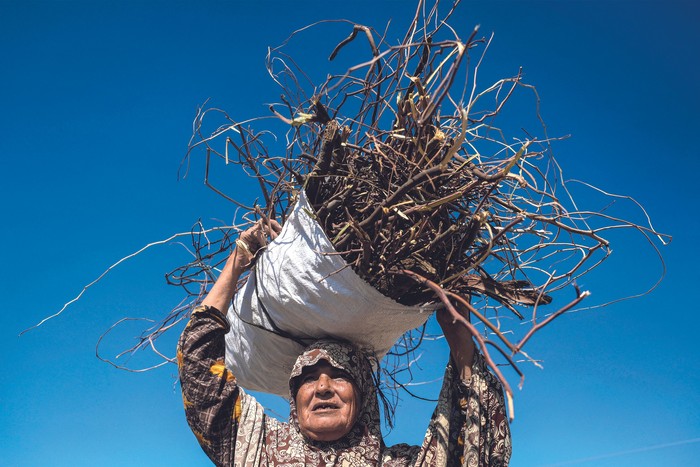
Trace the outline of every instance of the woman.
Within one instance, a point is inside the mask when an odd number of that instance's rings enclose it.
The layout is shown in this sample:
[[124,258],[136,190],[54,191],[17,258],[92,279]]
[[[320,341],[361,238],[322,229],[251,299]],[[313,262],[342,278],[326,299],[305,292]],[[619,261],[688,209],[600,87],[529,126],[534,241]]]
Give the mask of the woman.
[[242,233],[215,284],[200,306],[195,309],[178,345],[178,363],[187,421],[203,449],[216,465],[256,466],[261,465],[290,466],[399,466],[508,465],[511,450],[510,437],[500,383],[487,369],[467,330],[451,322],[446,312],[438,311],[437,317],[451,350],[451,360],[447,367],[438,403],[421,446],[398,445],[385,447],[381,434],[377,390],[372,377],[372,353],[348,343],[324,340],[312,344],[297,359],[290,377],[290,418],[287,424],[265,415],[261,406],[237,384],[235,378],[224,364],[224,337],[229,328],[224,312],[231,302],[240,276],[254,261],[256,252],[265,242],[265,232],[274,236],[281,229],[277,223],[271,222],[271,233],[261,222]]

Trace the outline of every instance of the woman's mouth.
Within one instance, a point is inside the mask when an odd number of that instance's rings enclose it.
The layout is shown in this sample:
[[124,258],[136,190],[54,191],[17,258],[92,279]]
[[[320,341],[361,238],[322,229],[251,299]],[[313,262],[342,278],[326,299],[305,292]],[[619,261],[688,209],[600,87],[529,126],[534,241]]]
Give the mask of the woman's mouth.
[[331,403],[319,403],[314,405],[312,411],[316,412],[317,411],[333,410],[338,409],[338,408],[337,404]]

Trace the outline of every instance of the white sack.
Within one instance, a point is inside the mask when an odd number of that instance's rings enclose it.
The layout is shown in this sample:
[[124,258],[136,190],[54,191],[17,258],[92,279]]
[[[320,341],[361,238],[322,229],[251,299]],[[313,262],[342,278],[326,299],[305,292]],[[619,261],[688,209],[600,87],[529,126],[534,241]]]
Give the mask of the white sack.
[[[296,358],[308,344],[319,338],[332,337],[348,340],[373,349],[379,358],[383,357],[403,333],[423,324],[434,307],[406,307],[381,294],[356,274],[335,251],[330,241],[312,215],[313,211],[302,191],[298,201],[278,236],[259,256],[247,282],[236,295],[227,316],[232,328],[226,336],[226,364],[232,370],[240,385],[248,389],[288,396],[288,378]],[[279,336],[275,329],[292,338]]]

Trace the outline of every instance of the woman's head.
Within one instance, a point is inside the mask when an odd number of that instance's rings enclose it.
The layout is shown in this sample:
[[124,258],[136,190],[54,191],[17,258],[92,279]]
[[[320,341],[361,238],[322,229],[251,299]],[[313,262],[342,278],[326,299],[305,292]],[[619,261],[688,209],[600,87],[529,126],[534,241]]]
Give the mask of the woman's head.
[[295,400],[298,425],[302,434],[315,441],[336,441],[349,433],[356,421],[360,406],[359,391],[350,375],[345,371],[333,366],[325,360],[320,360],[315,365],[303,368],[299,381]]
[[333,341],[318,341],[307,348],[298,358],[290,376],[291,408],[292,420],[304,436],[314,441],[337,441],[352,432],[360,422],[356,430],[358,435],[368,429],[373,432],[375,423],[378,429],[378,410],[374,385],[372,381],[372,368],[367,354],[352,345]]

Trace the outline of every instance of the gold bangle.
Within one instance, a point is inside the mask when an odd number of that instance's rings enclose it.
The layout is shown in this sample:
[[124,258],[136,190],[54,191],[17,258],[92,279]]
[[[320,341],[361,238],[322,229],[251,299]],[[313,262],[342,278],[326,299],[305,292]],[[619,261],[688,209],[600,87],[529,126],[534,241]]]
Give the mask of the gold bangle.
[[246,252],[250,255],[253,256],[253,254],[248,245],[246,242],[238,238],[235,242],[237,248],[240,248]]

